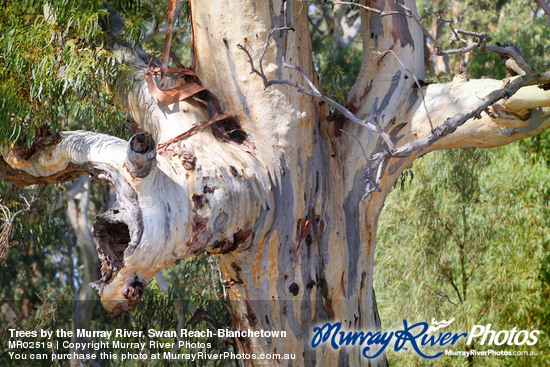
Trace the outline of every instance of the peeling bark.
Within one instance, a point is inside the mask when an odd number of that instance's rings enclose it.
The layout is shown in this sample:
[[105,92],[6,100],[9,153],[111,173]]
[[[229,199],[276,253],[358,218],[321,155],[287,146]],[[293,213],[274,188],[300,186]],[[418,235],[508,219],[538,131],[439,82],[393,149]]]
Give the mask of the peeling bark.
[[[372,174],[368,162],[388,147],[380,133],[342,119],[331,118],[326,104],[287,85],[265,86],[261,77],[250,73],[249,59],[241,44],[257,64],[261,57],[266,78],[287,80],[306,85],[305,74],[320,89],[314,72],[307,18],[307,4],[297,1],[257,1],[220,2],[191,0],[196,74],[211,96],[209,109],[190,99],[166,106],[151,96],[143,72],[136,68],[134,88],[119,98],[142,130],[128,142],[98,134],[83,132],[61,133],[59,141],[53,141],[27,157],[18,156],[12,151],[0,160],[0,178],[21,185],[67,181],[86,174],[113,183],[118,197],[113,207],[97,216],[93,229],[101,262],[102,279],[96,282],[104,307],[115,315],[136,307],[148,281],[163,269],[183,259],[205,252],[212,253],[220,264],[231,301],[231,311],[235,329],[287,330],[288,338],[238,340],[241,351],[260,353],[296,353],[294,366],[385,365],[387,359],[366,360],[358,347],[342,351],[310,347],[313,326],[336,320],[355,330],[376,330],[381,328],[373,286],[373,267],[377,223],[387,194],[403,170],[419,157],[435,149],[498,146],[539,133],[550,126],[550,92],[534,86],[521,88],[517,93],[505,95],[495,104],[482,106],[463,124],[423,149],[409,149],[411,143],[429,138],[433,130],[446,128],[449,119],[471,111],[483,98],[504,86],[501,81],[484,79],[423,86],[421,92],[413,79],[424,77],[424,48],[422,32],[412,20],[396,13],[386,17],[372,11],[362,11],[363,62],[360,72],[348,98],[348,107],[362,120],[376,114],[381,128],[401,150],[411,154],[385,159]],[[140,52],[121,47],[117,50],[127,63],[144,67]],[[380,190],[364,198],[367,173],[380,177]],[[391,13],[400,9],[397,1],[369,1],[369,5]],[[232,117],[211,125],[206,123],[217,113]],[[292,68],[280,68],[283,62],[299,66],[304,74]],[[403,3],[415,13],[415,3],[408,0]],[[272,32],[274,28],[294,30]]]

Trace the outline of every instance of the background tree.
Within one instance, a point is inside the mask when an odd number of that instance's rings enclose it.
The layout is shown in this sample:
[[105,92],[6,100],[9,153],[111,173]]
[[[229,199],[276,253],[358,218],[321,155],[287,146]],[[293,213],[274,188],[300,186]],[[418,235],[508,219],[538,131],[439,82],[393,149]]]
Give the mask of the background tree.
[[[415,178],[390,194],[387,201],[388,206],[381,220],[375,271],[376,286],[382,321],[386,320],[388,329],[397,326],[403,317],[409,320],[454,319],[451,329],[469,331],[476,324],[492,324],[492,329],[507,330],[513,328],[533,330],[548,330],[547,318],[541,316],[540,311],[547,308],[543,300],[548,289],[548,283],[540,269],[547,267],[548,253],[548,188],[544,183],[550,173],[544,160],[532,156],[518,145],[489,151],[471,150],[466,152],[455,150],[436,153],[417,162],[413,170]],[[540,352],[537,357],[504,357],[500,358],[470,357],[443,357],[436,362],[445,365],[543,365],[546,357]],[[397,365],[416,365],[424,362],[412,353],[395,353],[389,358]],[[542,332],[535,351],[542,351],[548,343],[548,335]],[[480,350],[496,347],[476,344],[470,346],[460,345],[459,350],[475,349]]]
[[[291,330],[286,340],[250,340],[238,345],[241,351],[295,353],[300,357],[299,364],[356,365],[367,362],[357,350],[310,349],[307,339],[313,325],[336,318],[356,329],[374,329],[380,327],[373,290],[373,264],[377,221],[387,194],[405,167],[418,157],[436,149],[502,145],[540,132],[548,127],[549,73],[538,73],[513,47],[493,45],[486,34],[455,33],[456,38],[468,38],[458,52],[479,48],[514,60],[525,74],[509,81],[457,79],[448,84],[424,85],[424,36],[414,2],[381,2],[361,9],[362,65],[344,107],[323,94],[314,70],[308,26],[308,6],[301,2],[190,2],[193,48],[192,71],[174,62],[175,68],[167,68],[177,1],[169,2],[167,36],[162,62],[135,45],[140,38],[130,12],[126,24],[119,15],[123,9],[98,2],[50,4],[44,8],[41,2],[12,4],[3,20],[2,51],[4,136],[9,139],[13,132],[24,132],[16,143],[6,147],[0,165],[2,179],[22,185],[66,181],[87,174],[114,184],[117,200],[111,209],[97,217],[94,226],[103,277],[96,284],[105,307],[116,314],[137,306],[146,283],[161,269],[205,251],[216,255],[229,290],[234,328]],[[122,121],[113,94],[132,118],[127,122],[138,132],[130,141],[96,133],[79,131],[56,133],[67,121],[88,118],[100,129],[113,127],[105,122]]]

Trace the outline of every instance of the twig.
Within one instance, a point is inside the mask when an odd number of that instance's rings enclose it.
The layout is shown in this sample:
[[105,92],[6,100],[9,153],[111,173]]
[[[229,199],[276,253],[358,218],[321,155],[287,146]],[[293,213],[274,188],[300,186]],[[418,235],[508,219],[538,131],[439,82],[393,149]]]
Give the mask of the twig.
[[[333,107],[345,116],[349,120],[357,124],[381,135],[381,136],[388,145],[388,148],[393,151],[395,147],[390,138],[380,127],[369,121],[360,119],[343,106],[329,97],[320,92],[304,71],[299,67],[283,62],[283,67],[291,69],[300,73],[310,88],[308,88],[296,82],[286,79],[281,79],[269,80],[263,71],[262,62],[262,58],[261,58],[257,69],[250,53],[245,47],[238,43],[237,47],[245,52],[248,58],[248,61],[251,66],[251,73],[254,73],[260,76],[264,82],[264,86],[267,87],[278,84],[287,85],[295,88],[305,94],[313,96],[320,99]],[[272,33],[273,32],[269,32],[268,41]]]
[[233,117],[227,114],[222,114],[216,113],[213,117],[208,120],[201,121],[196,123],[192,125],[192,127],[183,133],[178,135],[175,137],[165,142],[158,144],[157,150],[161,150],[173,143],[187,138],[191,136],[196,134],[201,131],[206,127],[213,123],[221,121]]
[[368,11],[379,14],[381,17],[392,15],[404,15],[402,12],[398,11],[384,11],[380,9],[376,8],[373,8],[359,3],[340,1],[336,2],[330,2],[324,6],[346,5],[353,6],[355,6],[361,8],[366,11]]
[[341,132],[351,137],[356,140],[356,141],[359,145],[362,151],[364,157],[367,162],[368,160],[368,158],[363,146],[360,140],[354,135],[342,129],[340,129]]
[[162,78],[160,84],[161,87],[163,85],[165,76],[167,71],[170,58],[171,45],[172,39],[172,35],[173,27],[176,15],[177,7],[177,0],[170,0],[169,5],[165,13],[168,15],[168,29],[166,33],[165,40],[165,46],[163,58],[163,61],[161,65],[161,74]]
[[506,87],[493,91],[474,105],[471,110],[463,113],[457,114],[449,118],[442,124],[436,127],[433,132],[424,137],[405,144],[399,147],[390,155],[394,157],[406,157],[418,150],[429,146],[441,138],[448,135],[453,132],[471,118],[480,118],[482,112],[487,108],[502,98],[509,97],[516,93],[521,87],[532,84],[534,78],[529,75],[524,75],[517,78]]
[[449,41],[449,45],[456,41],[459,42],[466,44],[468,42],[464,39],[460,38],[453,25],[453,24],[452,20],[443,18],[440,14],[428,7],[426,7],[425,10],[435,15],[438,19],[438,21],[448,24],[451,29],[452,35]]

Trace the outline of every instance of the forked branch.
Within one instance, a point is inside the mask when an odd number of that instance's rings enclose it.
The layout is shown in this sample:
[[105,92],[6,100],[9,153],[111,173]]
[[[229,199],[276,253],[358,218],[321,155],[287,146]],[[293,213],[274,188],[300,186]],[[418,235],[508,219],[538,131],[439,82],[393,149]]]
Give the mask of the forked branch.
[[301,68],[287,63],[283,61],[283,67],[297,71],[301,75],[308,85],[309,88],[288,79],[268,79],[264,72],[262,71],[261,60],[258,68],[256,68],[253,60],[248,50],[240,44],[236,46],[248,55],[248,61],[251,66],[251,73],[254,73],[260,76],[264,81],[264,86],[267,87],[278,84],[291,86],[303,93],[320,99],[340,112],[348,119],[357,124],[381,135],[388,146],[389,150],[393,151],[395,147],[387,133],[383,131],[373,118],[365,120],[359,118],[346,108],[320,91]]

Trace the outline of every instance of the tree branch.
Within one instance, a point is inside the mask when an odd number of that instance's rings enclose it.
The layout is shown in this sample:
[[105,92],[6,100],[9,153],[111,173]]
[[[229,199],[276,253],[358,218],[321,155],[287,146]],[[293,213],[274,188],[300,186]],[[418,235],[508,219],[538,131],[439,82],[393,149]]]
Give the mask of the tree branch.
[[25,212],[29,212],[32,208],[35,198],[31,197],[30,201],[23,196],[20,197],[25,203],[25,207],[17,211],[12,215],[10,209],[6,206],[1,203],[1,196],[0,199],[0,210],[2,211],[3,221],[2,225],[0,225],[0,261],[2,261],[7,254],[10,248],[10,243],[9,239],[11,230],[16,217]]
[[10,150],[7,155],[0,157],[0,179],[22,186],[38,184],[65,182],[86,174],[91,170],[95,164],[105,164],[115,168],[121,168],[126,154],[126,142],[121,139],[102,134],[83,131],[61,132],[61,138],[60,142],[40,150],[28,159],[20,159],[14,150]]
[[[279,79],[269,80],[263,71],[262,62],[262,58],[260,58],[259,65],[259,69],[256,68],[253,60],[250,54],[246,48],[240,44],[236,46],[248,55],[248,61],[251,66],[251,73],[255,73],[261,77],[266,87],[279,84],[286,85],[296,88],[303,93],[317,98],[322,100],[343,114],[349,120],[359,125],[379,134],[384,139],[390,150],[394,150],[395,148],[390,138],[380,127],[377,122],[373,119],[370,121],[360,119],[339,103],[328,97],[318,90],[318,89],[303,70],[299,67],[283,62],[283,67],[297,71],[308,85],[309,89],[298,83],[287,79]],[[285,29],[286,32],[291,29]]]
[[142,41],[143,42],[145,43],[158,33],[157,24],[158,26],[154,3],[150,0],[145,0],[145,2],[149,5],[151,9],[152,23],[148,31],[146,32]]
[[[529,102],[521,100],[517,101],[512,97],[521,88],[531,85],[535,85],[547,79],[524,75],[516,78],[508,85],[502,88],[494,90],[481,99],[465,112],[455,114],[451,117],[447,118],[444,123],[436,127],[434,131],[420,138],[399,146],[391,156],[400,157],[404,157],[409,155],[413,152],[430,146],[438,140],[454,132],[467,121],[471,119],[480,119],[482,113],[501,99],[505,100],[504,105],[513,112],[518,111],[518,107],[525,109],[532,109],[550,105],[550,93],[541,90],[536,91],[540,98],[531,98]],[[461,87],[460,92],[466,92]],[[473,84],[469,84],[470,88]]]

